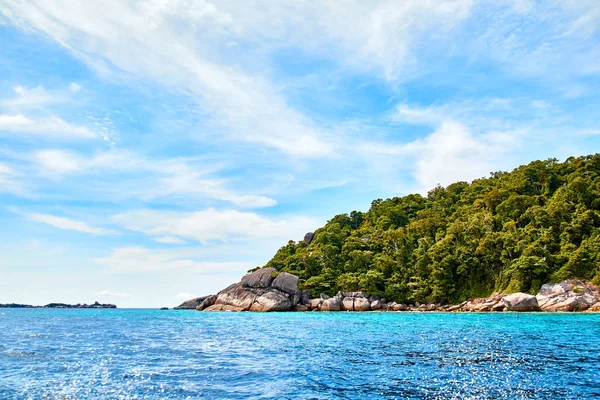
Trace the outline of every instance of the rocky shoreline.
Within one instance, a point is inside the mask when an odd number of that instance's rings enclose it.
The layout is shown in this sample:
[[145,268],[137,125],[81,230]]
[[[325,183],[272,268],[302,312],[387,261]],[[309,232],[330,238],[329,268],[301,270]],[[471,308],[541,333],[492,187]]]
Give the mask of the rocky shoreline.
[[295,275],[283,272],[279,273],[273,268],[262,268],[243,277],[241,281],[226,288],[214,295],[202,296],[186,301],[175,309],[194,309],[200,311],[250,311],[261,312],[284,311],[397,311],[420,312],[501,312],[506,311],[529,312],[556,312],[561,311],[568,312],[587,311],[600,312],[600,287],[594,285],[589,282],[577,280],[567,280],[560,283],[551,283],[543,285],[537,295],[522,293],[503,294],[497,293],[485,298],[476,298],[453,305],[429,304],[400,304],[362,292],[340,292],[331,297],[323,294],[313,299],[309,291],[300,291],[298,287],[299,278]]
[[62,303],[50,303],[46,305],[40,306],[36,306],[32,305],[11,303],[7,304],[0,304],[0,308],[68,308],[91,309],[113,309],[118,307],[113,304],[102,304],[96,301],[95,303],[89,305],[87,304],[80,304],[78,303],[74,305]]

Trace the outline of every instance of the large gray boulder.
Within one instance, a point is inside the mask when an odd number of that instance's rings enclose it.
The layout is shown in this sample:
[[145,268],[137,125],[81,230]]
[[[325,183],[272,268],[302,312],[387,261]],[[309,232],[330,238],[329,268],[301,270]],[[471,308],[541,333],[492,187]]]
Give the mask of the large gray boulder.
[[292,308],[292,304],[289,298],[284,294],[278,291],[269,291],[260,296],[256,297],[255,301],[248,310],[251,311],[268,312],[275,311],[287,311]]
[[326,300],[325,299],[321,305],[320,311],[340,311],[341,309],[341,304],[340,300],[336,297],[333,297]]
[[254,288],[268,288],[273,281],[273,274],[277,271],[273,268],[262,268],[254,272],[246,275],[241,279],[241,285]]
[[250,291],[240,285],[236,287],[230,289],[219,293],[216,300],[215,305],[227,305],[235,307],[240,309],[240,311],[244,311],[249,310],[252,305],[256,299],[257,294]]
[[311,293],[310,290],[303,290],[301,294],[301,298],[300,303],[304,305],[308,305],[310,301],[311,297]]
[[210,297],[210,295],[205,295],[207,296],[202,296],[191,299],[184,302],[178,306],[173,308],[176,309],[195,309],[206,299]]
[[538,311],[539,309],[538,300],[537,302],[536,296],[524,293],[515,293],[503,297],[503,302],[506,308],[510,311]]
[[545,311],[585,311],[598,301],[600,301],[600,288],[587,282],[576,280],[569,280],[558,283],[543,285],[536,297],[540,308]]
[[274,288],[285,293],[289,294],[293,305],[297,305],[300,301],[301,297],[301,292],[298,288],[298,284],[299,280],[298,276],[286,272],[282,272],[277,275],[277,277],[272,281],[271,286]]
[[352,297],[344,297],[342,301],[342,310],[349,311],[354,311],[354,303],[355,299]]
[[303,240],[308,244],[310,244],[314,238],[314,234],[313,232],[310,232],[306,233]]
[[309,300],[309,305],[311,309],[316,310],[314,309],[319,309],[324,301],[323,299],[319,298],[316,298]]
[[357,311],[368,311],[372,308],[370,308],[370,303],[368,299],[364,297],[354,298],[354,310]]

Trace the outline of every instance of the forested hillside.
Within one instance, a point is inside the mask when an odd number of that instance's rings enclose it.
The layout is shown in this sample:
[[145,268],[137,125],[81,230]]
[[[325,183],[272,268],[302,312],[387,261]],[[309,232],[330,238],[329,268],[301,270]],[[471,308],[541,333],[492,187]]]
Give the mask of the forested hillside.
[[317,230],[311,242],[290,242],[279,250],[266,266],[299,275],[303,289],[311,289],[314,294],[361,290],[403,303],[422,302],[456,303],[468,298],[486,296],[495,291],[536,293],[542,283],[559,281],[569,278],[582,278],[600,285],[600,154],[575,158],[571,157],[561,164],[554,159],[533,162],[509,172],[497,172],[471,183],[457,182],[445,188],[436,186],[425,198],[416,194],[382,200],[373,201],[368,212],[354,212],[335,216],[323,227]]

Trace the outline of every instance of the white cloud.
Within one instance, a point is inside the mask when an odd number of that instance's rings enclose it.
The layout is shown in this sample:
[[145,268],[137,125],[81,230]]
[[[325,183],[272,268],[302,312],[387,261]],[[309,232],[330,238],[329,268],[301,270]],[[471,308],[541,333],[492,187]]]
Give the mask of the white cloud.
[[126,151],[100,151],[91,156],[86,156],[70,151],[59,149],[49,149],[38,151],[33,153],[32,158],[37,165],[40,175],[51,177],[59,177],[65,175],[77,173],[112,170],[126,171],[131,169],[144,167],[144,160],[140,159],[133,153]]
[[358,0],[349,0],[342,2],[328,1],[324,2],[300,1],[289,3],[269,2],[258,10],[256,4],[238,2],[176,1],[153,9],[152,16],[163,24],[168,17],[176,17],[201,32],[212,33],[224,43],[248,44],[249,39],[259,43],[260,48],[293,45],[335,60],[344,66],[361,71],[375,70],[391,81],[398,78],[412,61],[411,49],[421,40],[438,37],[471,14],[473,0],[406,0],[401,3],[391,0],[364,3]]
[[445,117],[445,110],[435,106],[423,107],[415,107],[404,104],[397,105],[397,115],[392,116],[393,121],[417,124],[439,124]]
[[[248,74],[233,66],[215,63],[200,50],[208,44],[206,35],[201,35],[197,38],[181,29],[201,29],[200,25],[192,27],[189,20],[183,21],[171,12],[177,8],[162,6],[158,3],[140,3],[115,1],[103,4],[88,2],[84,3],[63,1],[59,3],[40,1],[11,3],[2,10],[4,16],[23,28],[41,31],[54,39],[93,66],[108,72],[107,61],[121,70],[137,76],[148,76],[166,85],[175,86],[192,94],[199,102],[204,111],[213,116],[215,125],[224,124],[232,139],[259,143],[298,156],[319,156],[331,154],[334,146],[304,115],[289,107],[286,102],[267,81],[259,76]],[[221,23],[220,12],[210,3],[198,2],[189,18],[199,18],[206,23]],[[197,12],[198,8],[212,11],[208,12]],[[207,24],[208,32],[213,29]]]
[[278,203],[273,199],[268,197],[257,195],[247,195],[234,193],[224,187],[226,183],[220,179],[212,179],[205,177],[201,170],[192,167],[186,163],[181,161],[176,160],[172,162],[163,163],[159,172],[167,176],[160,177],[158,183],[154,183],[153,188],[142,195],[149,198],[160,197],[165,197],[177,194],[194,195],[194,194],[218,200],[229,202],[243,208],[261,208],[274,206]]
[[417,141],[411,144],[417,154],[415,177],[425,190],[429,190],[438,184],[445,186],[460,180],[470,181],[481,177],[494,170],[496,165],[516,144],[515,133],[490,133],[476,137],[464,126],[455,122],[445,122],[433,133],[422,140]]
[[47,137],[70,139],[91,139],[97,136],[87,128],[82,126],[72,125],[57,117],[42,118],[34,119],[27,117],[23,114],[7,115],[0,114],[0,135],[5,135],[9,132],[15,133],[35,135]]
[[50,225],[59,228],[59,229],[72,230],[88,233],[95,235],[109,235],[117,233],[107,229],[93,227],[84,222],[64,217],[59,217],[47,214],[31,213],[23,213],[24,216],[33,221]]
[[177,236],[196,240],[203,243],[214,240],[226,241],[231,240],[249,240],[271,238],[278,238],[283,242],[290,238],[300,238],[307,232],[313,230],[320,225],[318,221],[310,218],[293,216],[285,219],[270,219],[254,213],[225,210],[220,211],[211,208],[202,211],[192,212],[178,212],[145,210],[133,211],[116,215],[111,219],[129,230],[140,232],[153,236]]
[[436,126],[448,120],[457,120],[472,126],[477,126],[482,129],[496,128],[515,119],[521,120],[526,115],[530,120],[540,116],[540,107],[535,107],[534,103],[526,99],[498,98],[480,98],[439,104],[434,104],[423,107],[401,103],[395,108],[396,113],[391,116],[392,122],[415,124],[431,125]]
[[21,86],[16,86],[13,90],[15,98],[0,100],[0,105],[9,108],[18,108],[37,107],[60,101],[61,100],[59,96],[54,96],[48,93],[44,87],[40,86],[29,88]]
[[171,236],[165,236],[161,237],[153,238],[154,241],[159,243],[170,244],[184,244],[187,242],[182,239],[177,237]]
[[405,144],[396,145],[384,144],[370,144],[361,146],[363,156],[377,161],[376,166],[392,171],[408,167],[419,186],[417,190],[421,193],[425,193],[433,188],[438,184],[445,186],[457,181],[468,181],[485,176],[490,172],[511,166],[512,162],[508,154],[516,155],[521,144],[521,137],[525,132],[519,130],[509,131],[491,131],[475,134],[466,126],[451,119],[440,124],[432,133],[425,137]]
[[82,86],[74,82],[71,82],[69,85],[69,89],[72,93],[76,93],[80,91],[82,88]]
[[189,293],[177,293],[175,296],[175,297],[185,299],[189,299],[193,297],[193,295]]
[[227,188],[228,181],[212,176],[216,167],[192,158],[180,158],[156,160],[141,157],[135,153],[121,150],[100,151],[88,156],[74,152],[60,149],[47,149],[32,153],[30,159],[34,162],[39,175],[47,178],[58,179],[71,175],[81,174],[94,175],[106,178],[112,174],[129,173],[134,177],[119,177],[120,182],[112,184],[114,188],[121,187],[118,195],[143,199],[170,198],[177,196],[184,196],[191,199],[199,197],[229,202],[241,208],[261,208],[274,206],[278,203],[273,199],[262,195],[242,194],[234,192]]
[[117,292],[112,292],[108,290],[103,290],[101,291],[93,293],[101,296],[120,297],[131,297],[131,294],[127,293]]
[[0,192],[11,193],[22,195],[25,193],[24,190],[23,185],[20,178],[20,174],[12,167],[4,163],[0,163]]
[[569,28],[565,33],[566,36],[577,34],[583,35],[588,37],[593,35],[600,29],[600,25],[598,22],[600,19],[600,3],[595,0],[559,0],[559,2],[565,11],[572,14],[575,17]]
[[187,274],[194,273],[199,274],[242,273],[255,266],[253,262],[233,262],[201,261],[195,260],[199,253],[198,249],[180,249],[176,251],[151,249],[140,247],[120,247],[112,250],[112,253],[106,257],[93,259],[93,261],[106,266],[109,272],[122,273],[136,272],[173,273],[181,272]]

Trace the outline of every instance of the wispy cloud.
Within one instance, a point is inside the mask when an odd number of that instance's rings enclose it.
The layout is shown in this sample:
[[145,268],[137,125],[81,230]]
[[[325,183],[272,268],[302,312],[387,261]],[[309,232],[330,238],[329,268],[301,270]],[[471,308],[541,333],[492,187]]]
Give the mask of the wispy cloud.
[[0,192],[9,193],[20,195],[25,195],[25,192],[21,174],[17,172],[14,168],[4,163],[0,163]]
[[[213,176],[218,172],[218,167],[194,158],[150,159],[142,157],[133,152],[121,150],[100,151],[87,155],[63,149],[46,149],[34,152],[29,158],[33,163],[40,176],[55,180],[75,176],[96,176],[103,181],[113,182],[112,189],[121,197],[133,197],[147,200],[179,196],[185,196],[189,198],[207,198],[231,203],[242,208],[261,208],[275,206],[277,201],[264,195],[239,193],[227,188],[228,180]],[[110,196],[115,197],[111,190]]]
[[12,98],[4,99],[0,99],[0,106],[7,108],[19,108],[40,107],[49,104],[62,101],[62,96],[49,94],[43,86],[37,86],[33,88],[29,88],[21,86],[17,86],[13,89],[14,95]]
[[154,241],[159,243],[168,244],[184,244],[187,242],[186,241],[180,238],[173,236],[161,236],[163,237],[159,237],[153,238]]
[[316,228],[319,222],[311,218],[294,216],[287,218],[270,219],[254,213],[231,210],[218,210],[210,208],[202,211],[190,212],[179,212],[148,210],[139,210],[115,215],[112,220],[129,230],[140,232],[153,236],[173,236],[187,238],[201,242],[239,240],[250,240],[270,238],[301,238],[303,234]]
[[4,136],[16,133],[23,135],[33,135],[41,137],[47,137],[69,139],[92,139],[98,137],[94,133],[87,128],[82,126],[72,125],[58,117],[42,118],[31,118],[21,114],[10,115],[0,114],[0,135]]
[[[259,76],[248,74],[233,66],[220,65],[203,56],[199,51],[199,43],[179,34],[180,24],[168,8],[139,3],[112,2],[99,7],[91,3],[69,8],[72,12],[66,12],[45,2],[41,1],[36,3],[11,3],[5,10],[5,14],[15,23],[25,28],[43,32],[94,66],[108,73],[106,60],[123,71],[138,75],[144,75],[191,92],[204,110],[214,116],[215,125],[225,124],[229,135],[235,140],[259,143],[298,156],[328,155],[333,151],[333,146],[307,117],[287,105],[285,101],[266,80]],[[140,36],[147,37],[144,41],[137,40]]]
[[197,249],[176,250],[178,251],[150,249],[142,247],[123,247],[112,250],[112,254],[106,257],[93,259],[96,263],[101,264],[106,266],[108,271],[115,273],[148,272],[161,273],[177,273],[178,270],[187,274],[240,273],[254,267],[254,263],[250,262],[228,262],[200,261],[195,258],[199,253]]
[[60,229],[78,231],[96,235],[109,235],[116,234],[116,232],[112,230],[101,228],[93,227],[86,223],[65,217],[60,217],[48,214],[28,213],[22,213],[25,217],[32,221],[38,222],[50,225]]

